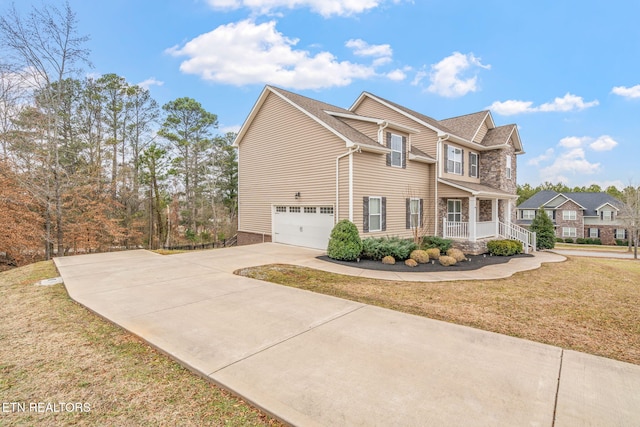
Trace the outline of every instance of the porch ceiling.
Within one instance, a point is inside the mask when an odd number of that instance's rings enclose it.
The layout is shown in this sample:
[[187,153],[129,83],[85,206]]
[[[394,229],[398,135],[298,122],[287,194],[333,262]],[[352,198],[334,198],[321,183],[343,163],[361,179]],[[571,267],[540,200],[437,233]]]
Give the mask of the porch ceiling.
[[470,196],[504,199],[517,199],[519,196],[486,185],[461,181],[448,179],[439,178],[438,182],[470,193]]

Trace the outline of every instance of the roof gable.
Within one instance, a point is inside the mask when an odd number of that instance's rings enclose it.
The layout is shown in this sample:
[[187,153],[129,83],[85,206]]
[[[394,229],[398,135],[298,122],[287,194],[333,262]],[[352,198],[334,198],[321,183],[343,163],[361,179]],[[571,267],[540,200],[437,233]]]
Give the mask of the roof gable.
[[468,140],[473,141],[484,123],[488,121],[487,126],[488,129],[492,129],[495,125],[489,111],[484,111],[478,112],[456,117],[440,120],[439,122],[448,128],[452,130],[458,135]]

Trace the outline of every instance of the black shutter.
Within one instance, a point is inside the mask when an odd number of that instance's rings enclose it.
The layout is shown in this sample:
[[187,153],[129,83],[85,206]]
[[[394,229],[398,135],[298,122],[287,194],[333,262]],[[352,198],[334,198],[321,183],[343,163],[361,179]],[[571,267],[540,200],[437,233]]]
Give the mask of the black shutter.
[[448,145],[446,144],[444,144],[444,172],[449,172],[448,167]]
[[419,206],[420,204],[419,219],[419,223],[420,227],[422,227],[424,226],[423,222],[424,214],[423,210],[424,206],[424,200],[422,199],[420,199]]
[[480,153],[478,153],[476,157],[476,177],[479,178],[480,178]]
[[[386,147],[389,149],[391,149],[391,134],[392,133],[388,132],[386,134]],[[392,154],[390,151],[386,156],[386,164],[387,166],[391,166],[391,158]]]
[[601,236],[601,229],[598,228],[597,231],[597,237],[600,238]]
[[363,197],[363,232],[369,232],[369,197]]
[[402,138],[402,158],[401,165],[402,163],[402,168],[406,168],[407,147],[407,139],[404,135]]
[[410,198],[406,198],[406,229],[410,229],[411,227],[411,200]]
[[464,150],[461,150],[461,175],[464,176],[464,163],[465,165],[464,158]]
[[386,231],[386,197],[382,197],[381,200],[381,227],[382,231]]

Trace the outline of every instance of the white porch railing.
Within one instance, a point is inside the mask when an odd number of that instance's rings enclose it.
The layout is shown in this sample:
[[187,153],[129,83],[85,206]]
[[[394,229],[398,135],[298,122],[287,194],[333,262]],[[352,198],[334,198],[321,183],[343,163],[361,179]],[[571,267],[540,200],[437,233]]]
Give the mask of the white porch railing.
[[[475,223],[475,227],[470,227],[468,222],[451,222],[443,217],[443,238],[462,239],[474,241],[481,238],[498,237],[509,239],[517,240],[523,243],[525,253],[529,253],[529,249],[536,250],[536,233],[514,224],[508,224],[498,221],[497,223],[493,221],[479,222]],[[474,230],[476,235],[471,235],[470,230]]]

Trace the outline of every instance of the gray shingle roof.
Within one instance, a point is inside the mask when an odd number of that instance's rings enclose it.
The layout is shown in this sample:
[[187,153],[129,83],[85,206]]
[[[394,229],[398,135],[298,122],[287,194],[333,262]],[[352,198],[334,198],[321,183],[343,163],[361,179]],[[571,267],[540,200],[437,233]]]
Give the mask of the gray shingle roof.
[[486,118],[488,113],[487,110],[478,112],[456,117],[441,120],[438,122],[454,131],[456,135],[471,141]]
[[559,194],[562,194],[585,208],[584,216],[597,216],[596,209],[607,203],[619,209],[623,206],[622,202],[608,194],[603,192],[572,192],[560,193],[553,191],[545,190],[537,193],[533,196],[519,205],[516,209],[537,209],[541,207]]
[[511,124],[494,128],[489,130],[481,142],[482,145],[489,147],[493,146],[506,144],[516,125],[515,124]]

